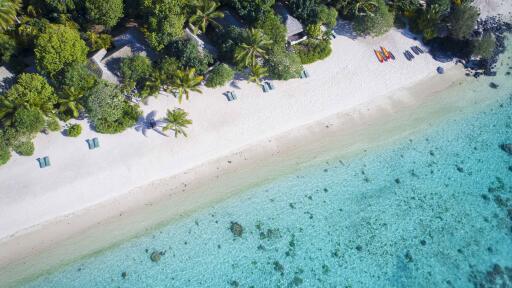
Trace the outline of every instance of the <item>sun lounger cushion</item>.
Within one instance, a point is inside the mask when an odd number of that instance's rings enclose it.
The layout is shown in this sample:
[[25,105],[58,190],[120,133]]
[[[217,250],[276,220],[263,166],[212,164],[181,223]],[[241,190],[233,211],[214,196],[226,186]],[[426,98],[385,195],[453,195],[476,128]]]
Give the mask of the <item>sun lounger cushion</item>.
[[261,84],[264,94],[265,93],[269,91],[269,89],[267,85],[267,82],[263,82],[265,83]]
[[94,146],[94,148],[99,148],[100,147],[98,138],[93,138],[93,141],[92,139]]
[[268,87],[270,90],[274,90],[275,88],[274,84],[271,82],[267,82]]
[[46,167],[46,166],[45,162],[43,158],[37,158],[38,164],[39,162],[39,167],[42,168]]
[[45,167],[51,166],[50,160],[48,156],[46,156],[45,158],[44,156]]
[[89,150],[95,149],[94,148],[94,144],[92,140],[88,139],[86,141],[88,145]]

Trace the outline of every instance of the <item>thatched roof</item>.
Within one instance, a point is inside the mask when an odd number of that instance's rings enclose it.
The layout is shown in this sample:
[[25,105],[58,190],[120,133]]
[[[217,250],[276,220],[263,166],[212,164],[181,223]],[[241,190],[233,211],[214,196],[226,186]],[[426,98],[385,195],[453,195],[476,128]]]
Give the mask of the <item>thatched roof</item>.
[[301,23],[295,18],[289,14],[285,7],[282,4],[278,3],[275,6],[275,8],[276,12],[281,16],[282,20],[286,27],[287,31],[287,37],[289,37],[299,33],[303,32],[303,27]]

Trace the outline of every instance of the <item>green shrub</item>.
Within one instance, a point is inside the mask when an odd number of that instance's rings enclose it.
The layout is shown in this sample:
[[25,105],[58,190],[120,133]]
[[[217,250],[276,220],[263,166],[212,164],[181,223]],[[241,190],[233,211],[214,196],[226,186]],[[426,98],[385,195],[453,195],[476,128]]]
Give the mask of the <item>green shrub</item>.
[[34,152],[35,148],[33,143],[31,142],[33,141],[24,141],[26,142],[21,142],[13,146],[13,150],[18,154],[21,156],[32,156]]
[[448,18],[449,25],[450,31],[451,36],[456,39],[463,40],[469,38],[475,27],[479,16],[479,12],[477,8],[469,4],[464,4],[460,6],[457,6]]
[[91,121],[97,132],[111,134],[118,133],[135,124],[140,114],[138,107],[132,105],[126,101],[118,87],[105,81],[100,81],[95,87],[86,93],[87,103],[86,107]]
[[321,24],[311,24],[306,27],[306,32],[307,36],[311,39],[319,39],[322,35]]
[[206,81],[205,86],[210,88],[215,87],[223,86],[224,85],[234,77],[234,72],[230,67],[225,64],[221,64],[213,68],[209,73]]
[[285,49],[281,48],[282,49],[275,49],[271,51],[267,59],[265,59],[265,66],[267,69],[269,75],[272,79],[281,80],[286,80],[299,77],[300,73],[303,69],[301,62],[301,58],[296,54],[287,52]]
[[81,134],[82,130],[82,128],[80,124],[72,124],[67,129],[67,131],[66,135],[70,137],[77,137]]
[[49,118],[47,120],[46,126],[50,131],[55,132],[59,131],[61,128],[61,127],[57,119],[53,117]]
[[309,64],[319,60],[324,59],[330,55],[332,51],[329,40],[318,40],[308,39],[296,45],[295,44],[295,49],[301,60],[302,64]]
[[14,128],[21,134],[28,135],[32,135],[40,131],[44,128],[45,124],[45,120],[43,114],[39,110],[31,108],[21,108],[15,112],[14,117]]
[[0,143],[0,165],[3,165],[8,162],[11,156],[9,146],[8,148],[6,144]]
[[377,0],[376,2],[377,6],[375,10],[372,15],[368,14],[356,16],[353,27],[355,32],[361,35],[369,35],[376,36],[381,35],[385,33],[390,30],[393,26],[394,20],[394,15],[389,9],[384,0]]

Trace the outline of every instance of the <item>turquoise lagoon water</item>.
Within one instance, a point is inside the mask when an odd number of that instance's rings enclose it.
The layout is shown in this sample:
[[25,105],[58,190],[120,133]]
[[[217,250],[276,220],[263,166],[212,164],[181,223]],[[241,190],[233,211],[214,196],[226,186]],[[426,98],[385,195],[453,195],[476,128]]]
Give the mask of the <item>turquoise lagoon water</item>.
[[[398,141],[389,147],[367,152],[352,159],[331,159],[244,192],[235,197],[180,220],[140,238],[130,240],[119,246],[69,265],[25,285],[29,287],[473,287],[512,287],[512,158],[499,148],[499,144],[512,141],[512,89],[503,82],[512,79],[502,73],[497,91],[487,87],[478,93],[496,93],[496,101],[472,112],[458,114],[418,134]],[[242,237],[237,237],[229,229],[233,221],[243,226]],[[152,262],[149,257],[153,251],[162,251],[160,262]]]

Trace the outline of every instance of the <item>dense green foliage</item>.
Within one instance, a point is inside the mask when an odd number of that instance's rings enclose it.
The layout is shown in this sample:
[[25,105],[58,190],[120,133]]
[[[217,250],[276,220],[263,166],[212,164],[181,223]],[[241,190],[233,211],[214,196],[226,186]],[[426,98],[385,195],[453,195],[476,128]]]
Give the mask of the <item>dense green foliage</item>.
[[125,101],[121,92],[117,86],[101,80],[98,84],[86,93],[87,102],[86,106],[91,121],[97,132],[111,134],[118,133],[135,124],[140,114],[139,109]]
[[234,72],[229,66],[225,64],[220,64],[222,65],[215,66],[208,74],[205,84],[206,87],[212,87],[212,88],[221,86],[225,85],[228,81],[232,80],[234,76]]
[[186,0],[142,0],[142,7],[145,11],[147,27],[147,31],[146,36],[148,41],[154,49],[158,51],[161,50],[171,42],[183,36],[183,28],[186,18],[184,7]]
[[15,41],[15,39],[9,35],[5,34],[0,34],[0,65],[4,65],[10,61],[12,56],[16,53],[17,47]]
[[394,16],[392,12],[390,12],[388,7],[383,0],[375,0],[377,5],[372,13],[373,14],[364,14],[356,16],[354,22],[354,31],[361,35],[369,35],[376,36],[381,35],[387,32],[393,26],[394,20]]
[[286,36],[287,30],[282,21],[281,17],[272,11],[270,11],[259,18],[255,24],[255,28],[260,29],[272,43],[273,47],[284,47],[286,43]]
[[61,87],[72,87],[82,94],[93,87],[97,81],[97,77],[83,64],[75,63],[69,66],[68,66],[63,70],[63,74],[60,80]]
[[44,116],[38,109],[34,108],[21,108],[16,111],[14,115],[13,127],[17,130],[16,131],[22,135],[33,135],[39,132],[43,129],[45,125],[45,121]]
[[44,78],[39,75],[31,73],[25,73],[20,75],[16,83],[5,95],[5,99],[13,102],[20,106],[31,107],[40,111],[45,115],[51,114],[53,110],[53,106],[57,103],[58,99],[53,89]]
[[183,67],[188,68],[194,68],[199,75],[204,75],[208,69],[208,66],[213,62],[213,58],[210,54],[201,52],[198,47],[196,43],[189,40],[183,40],[179,39],[181,40],[172,41],[165,51],[169,55],[177,59]]
[[73,124],[69,126],[66,131],[66,135],[70,137],[77,137],[81,134],[82,130],[82,128],[80,124]]
[[266,14],[271,10],[273,5],[275,4],[275,0],[224,0],[224,2],[233,8],[237,13],[243,19],[249,24],[253,24],[258,21],[259,17]]
[[7,30],[10,26],[14,24],[16,20],[16,16],[17,12],[20,8],[22,3],[21,0],[1,0],[0,3],[0,31],[2,31]]
[[21,142],[13,146],[13,151],[20,155],[21,156],[32,156],[34,152],[35,148],[33,142],[31,141],[24,141],[26,142]]
[[6,144],[1,141],[0,142],[0,166],[3,165],[8,162],[11,156],[10,150],[9,148]]
[[270,52],[268,57],[265,61],[265,67],[267,68],[268,74],[271,78],[278,80],[287,80],[299,77],[300,73],[303,69],[301,62],[301,58],[297,54],[288,52],[283,49],[275,49]]
[[87,12],[87,17],[89,21],[93,24],[103,25],[105,28],[109,29],[115,26],[123,15],[123,0],[84,0],[84,4]]
[[223,12],[217,10],[219,5],[216,1],[210,0],[196,0],[191,3],[194,9],[194,14],[189,19],[189,23],[193,26],[196,34],[199,30],[205,34],[207,26],[211,24],[217,27],[220,25],[216,21],[217,18],[221,18],[224,16]]
[[90,51],[96,51],[102,49],[107,49],[111,46],[112,38],[109,34],[104,34],[106,33],[99,34],[92,32],[88,32],[84,35],[85,40]]
[[291,14],[306,24],[310,24],[316,22],[319,6],[319,0],[290,0],[288,5],[290,10]]
[[460,5],[462,6],[457,6],[453,12],[448,19],[449,23],[450,32],[451,36],[455,38],[460,40],[468,38],[475,27],[478,19],[479,14],[478,10],[474,6],[466,5]]
[[150,59],[145,56],[141,55],[136,55],[122,59],[120,67],[120,71],[122,76],[125,83],[132,83],[139,86],[143,84],[149,77],[153,73],[153,68]]
[[494,36],[490,33],[485,33],[482,37],[482,38],[473,42],[473,55],[476,56],[486,59],[492,56],[494,51],[496,47],[496,40]]
[[318,40],[308,39],[296,45],[295,46],[296,52],[299,56],[301,60],[302,64],[309,64],[319,60],[324,59],[330,55],[332,51],[330,44],[330,41],[326,40]]
[[85,62],[88,49],[84,41],[80,37],[79,33],[77,31],[62,25],[50,25],[43,34],[38,37],[36,41],[36,46],[34,50],[36,58],[36,63],[39,70],[50,75],[54,75],[68,65],[75,63],[81,63]]

